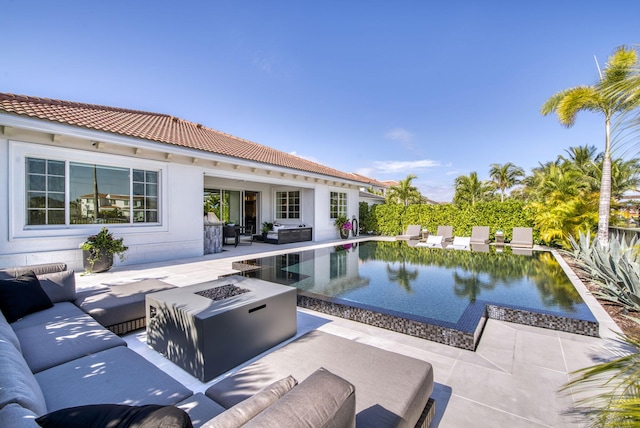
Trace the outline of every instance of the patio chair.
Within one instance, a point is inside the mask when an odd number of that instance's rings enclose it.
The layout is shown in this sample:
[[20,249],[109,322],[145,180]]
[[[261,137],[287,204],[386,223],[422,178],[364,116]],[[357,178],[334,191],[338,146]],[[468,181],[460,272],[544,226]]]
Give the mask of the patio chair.
[[511,239],[510,246],[514,247],[530,248],[533,247],[532,227],[514,227],[513,230],[512,241]]
[[443,236],[437,235],[429,235],[427,238],[426,242],[420,242],[415,245],[415,246],[420,247],[432,247],[430,248],[439,247],[443,247],[447,245],[445,244],[443,240]]
[[452,242],[453,238],[453,226],[438,226],[437,232],[436,235],[441,236],[442,236],[444,242],[447,243]]
[[490,228],[487,226],[473,226],[472,231],[470,242],[473,244],[488,244],[490,240],[489,236],[490,232]]
[[455,236],[453,240],[452,244],[447,247],[447,249],[466,250],[470,249],[471,239],[470,237],[459,237]]
[[420,239],[421,235],[421,225],[409,225],[406,230],[404,234],[396,236],[396,240],[416,240]]
[[[235,226],[229,225],[225,225],[223,228],[223,245],[229,244],[231,243],[235,244],[237,242],[236,237],[236,230]],[[227,241],[231,240],[231,242]]]
[[237,231],[238,235],[235,246],[242,245],[252,245],[254,232],[254,227],[252,224],[251,226],[239,227]]
[[471,250],[474,252],[479,252],[488,253],[490,250],[490,246],[489,244],[479,243],[473,244],[475,243],[471,243]]

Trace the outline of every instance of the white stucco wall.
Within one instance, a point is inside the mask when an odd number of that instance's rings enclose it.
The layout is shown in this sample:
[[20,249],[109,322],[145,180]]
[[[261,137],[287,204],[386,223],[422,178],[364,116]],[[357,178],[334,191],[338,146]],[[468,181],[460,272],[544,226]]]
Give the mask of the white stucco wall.
[[[51,226],[24,228],[24,156],[40,156],[44,158],[69,159],[108,164],[127,163],[120,156],[35,144],[23,141],[3,139],[0,143],[3,160],[0,173],[8,179],[0,192],[0,209],[3,214],[0,218],[0,267],[64,261],[71,268],[82,271],[82,253],[78,246],[89,236],[101,230],[102,224],[86,225]],[[129,246],[124,264],[133,264],[203,255],[202,228],[192,226],[202,222],[202,199],[203,173],[200,167],[145,160],[135,160],[138,168],[160,168],[161,174],[160,192],[161,196],[160,216],[162,220],[159,225],[106,225],[116,238],[123,237],[125,245]],[[122,264],[116,257],[114,265]]]
[[124,262],[115,259],[116,266],[201,256],[203,252],[203,223],[202,200],[204,187],[259,192],[258,226],[265,221],[273,221],[275,216],[275,192],[279,190],[299,190],[301,197],[301,218],[286,222],[313,227],[313,241],[320,241],[338,238],[338,232],[329,216],[330,191],[346,192],[348,196],[348,217],[357,216],[359,187],[352,183],[344,183],[313,174],[306,175],[301,172],[145,140],[136,139],[27,118],[0,114],[0,176],[4,178],[0,184],[0,268],[14,266],[53,262],[65,262],[71,269],[82,270],[82,253],[79,246],[86,238],[100,230],[102,224],[25,226],[25,156],[94,164],[153,170],[160,171],[160,221],[156,224],[109,224],[108,228],[129,247]]

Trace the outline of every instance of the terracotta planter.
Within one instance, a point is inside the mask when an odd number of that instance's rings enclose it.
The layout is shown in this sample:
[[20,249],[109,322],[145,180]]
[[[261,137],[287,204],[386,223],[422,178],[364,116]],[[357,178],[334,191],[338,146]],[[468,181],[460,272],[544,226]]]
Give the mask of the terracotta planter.
[[113,254],[101,254],[99,258],[94,262],[93,267],[91,267],[91,264],[88,259],[91,257],[91,252],[88,250],[83,250],[83,266],[85,271],[95,273],[105,272],[109,270],[113,265]]

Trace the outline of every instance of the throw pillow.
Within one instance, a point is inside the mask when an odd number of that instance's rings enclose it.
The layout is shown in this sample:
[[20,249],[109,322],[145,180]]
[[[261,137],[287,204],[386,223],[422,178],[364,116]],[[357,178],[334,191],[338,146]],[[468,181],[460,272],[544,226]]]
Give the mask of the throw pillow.
[[7,321],[11,323],[29,314],[49,308],[53,306],[51,300],[43,290],[36,276],[32,271],[13,279],[8,279],[0,280],[0,309],[3,313]]
[[87,427],[98,428],[126,428],[130,427],[141,428],[192,428],[192,423],[187,413],[183,410],[173,406],[152,405],[134,406],[111,404],[100,404],[98,405],[88,405],[62,409],[37,418],[36,422],[39,426],[47,428],[83,428]]

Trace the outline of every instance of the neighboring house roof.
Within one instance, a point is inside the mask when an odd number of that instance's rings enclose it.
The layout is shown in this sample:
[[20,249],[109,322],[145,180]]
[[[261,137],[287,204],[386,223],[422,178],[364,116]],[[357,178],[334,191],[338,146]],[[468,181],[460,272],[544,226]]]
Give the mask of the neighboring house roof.
[[362,199],[366,199],[377,202],[382,203],[385,201],[385,197],[381,195],[379,195],[365,191],[360,191],[359,194],[359,198]]
[[0,112],[57,122],[68,125],[164,143],[271,165],[283,167],[354,181],[362,181],[352,173],[345,173],[299,157],[218,131],[213,129],[166,114],[154,113],[111,107],[5,93],[0,93]]

